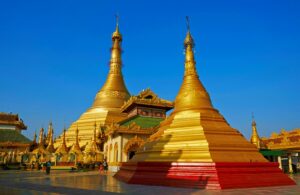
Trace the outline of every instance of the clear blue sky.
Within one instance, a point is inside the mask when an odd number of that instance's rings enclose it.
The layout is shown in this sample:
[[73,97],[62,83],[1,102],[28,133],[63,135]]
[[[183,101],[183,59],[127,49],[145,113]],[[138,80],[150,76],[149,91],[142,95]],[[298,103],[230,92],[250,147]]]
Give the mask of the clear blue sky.
[[269,136],[272,131],[279,131],[282,127],[289,130],[300,126],[300,88],[299,84],[300,62],[300,1],[296,0],[278,1],[274,0],[212,1],[187,0],[181,1],[163,1],[159,0],[143,1],[139,0],[133,1],[116,0],[110,1],[77,1],[73,0],[31,1],[12,1],[0,1],[0,111],[18,113],[28,126],[28,130],[24,133],[31,138],[34,132],[42,126],[47,127],[49,120],[53,121],[56,135],[60,134],[64,125],[68,126],[80,116],[92,103],[95,95],[106,79],[110,55],[111,35],[115,28],[115,14],[120,13],[120,29],[123,36],[123,72],[127,87],[132,94],[136,94],[141,90],[149,87],[164,99],[174,100],[182,81],[184,64],[183,41],[186,34],[185,15],[190,16],[192,34],[195,40],[197,68],[203,83],[210,94],[214,105],[224,116],[231,125],[240,130],[248,139],[251,132],[251,112],[255,113],[260,136]]

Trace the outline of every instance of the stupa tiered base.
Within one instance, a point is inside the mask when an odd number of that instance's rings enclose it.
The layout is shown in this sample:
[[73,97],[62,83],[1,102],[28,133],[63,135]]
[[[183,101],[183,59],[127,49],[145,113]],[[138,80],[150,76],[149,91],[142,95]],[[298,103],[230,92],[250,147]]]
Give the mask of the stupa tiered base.
[[182,162],[127,162],[122,165],[120,170],[116,173],[115,177],[120,180],[131,184],[154,185],[190,188],[211,189],[249,188],[254,187],[262,187],[286,185],[295,185],[294,181],[282,172],[278,167],[278,163],[262,162],[219,162],[215,163],[213,162],[209,163],[199,162],[186,163]]

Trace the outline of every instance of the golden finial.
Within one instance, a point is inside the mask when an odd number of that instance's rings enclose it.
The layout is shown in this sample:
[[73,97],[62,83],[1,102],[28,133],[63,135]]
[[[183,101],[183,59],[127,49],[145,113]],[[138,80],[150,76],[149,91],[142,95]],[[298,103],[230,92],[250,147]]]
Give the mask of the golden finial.
[[189,18],[190,17],[186,16],[186,20],[187,30],[190,31],[190,25]]
[[189,18],[187,15],[186,17],[187,33],[185,40],[184,41],[184,45],[186,49],[188,46],[191,46],[192,49],[194,46],[194,41],[191,35],[190,30],[190,25]]
[[255,117],[254,118],[254,113],[252,111],[252,126],[256,126]]
[[113,41],[116,40],[122,41],[122,36],[120,32],[119,31],[119,17],[120,16],[116,15],[116,29],[114,33],[112,35],[112,39]]

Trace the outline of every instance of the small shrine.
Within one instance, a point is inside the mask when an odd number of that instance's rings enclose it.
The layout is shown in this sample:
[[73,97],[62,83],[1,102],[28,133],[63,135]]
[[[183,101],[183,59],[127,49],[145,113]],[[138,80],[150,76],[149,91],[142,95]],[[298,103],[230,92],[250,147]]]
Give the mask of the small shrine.
[[149,89],[145,89],[136,96],[131,96],[129,100],[121,107],[122,112],[127,114],[127,119],[111,124],[106,127],[106,141],[104,144],[104,151],[105,157],[110,165],[112,170],[116,171],[119,168],[120,162],[126,162],[132,158],[135,154],[143,145],[150,136],[156,132],[161,121],[163,121],[166,117],[166,112],[173,108],[173,102],[159,98],[154,92]]

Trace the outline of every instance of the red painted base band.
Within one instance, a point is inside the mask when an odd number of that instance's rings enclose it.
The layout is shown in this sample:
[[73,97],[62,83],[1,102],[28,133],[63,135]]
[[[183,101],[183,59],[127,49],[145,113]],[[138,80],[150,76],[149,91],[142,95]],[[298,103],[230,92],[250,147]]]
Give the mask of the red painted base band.
[[268,162],[264,163],[257,162],[241,163],[237,162],[229,163],[231,162],[217,163],[188,163],[156,162],[139,162],[137,163],[129,162],[127,163],[123,163],[120,170],[116,173],[115,177],[120,180],[132,184],[154,185],[193,188],[214,189],[245,188],[290,185],[295,185],[294,181],[282,172],[282,170],[278,168],[278,163],[272,163]]

